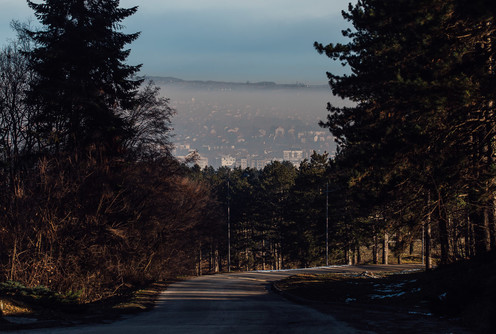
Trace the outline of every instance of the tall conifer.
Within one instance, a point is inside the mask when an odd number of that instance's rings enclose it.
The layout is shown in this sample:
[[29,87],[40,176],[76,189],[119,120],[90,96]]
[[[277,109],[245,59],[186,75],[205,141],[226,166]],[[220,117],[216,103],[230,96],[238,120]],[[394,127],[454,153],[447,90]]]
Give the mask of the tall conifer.
[[56,150],[71,150],[93,146],[104,147],[108,150],[114,150],[129,129],[117,111],[121,108],[130,108],[134,104],[138,86],[143,81],[133,78],[141,67],[124,64],[131,50],[123,49],[138,37],[140,33],[126,34],[121,32],[121,21],[136,12],[137,7],[126,9],[119,8],[119,0],[45,0],[41,3],[27,1],[42,25],[41,30],[27,31],[37,47],[29,54],[37,79],[30,89],[30,102],[41,108],[38,123],[44,135],[45,144]]
[[[315,44],[318,51],[350,66],[351,75],[328,75],[333,94],[356,102],[355,106],[346,108],[329,106],[330,115],[324,124],[338,139],[342,149],[338,159],[343,164],[358,171],[351,184],[357,184],[360,191],[381,196],[384,203],[401,200],[404,207],[416,208],[418,202],[425,202],[428,195],[432,195],[425,213],[432,213],[438,224],[438,234],[441,247],[441,262],[450,262],[449,225],[449,213],[446,204],[469,192],[469,206],[474,210],[490,207],[488,199],[492,197],[491,183],[494,177],[492,141],[494,137],[493,115],[491,98],[494,94],[494,76],[491,69],[494,57],[491,39],[494,33],[491,15],[472,12],[468,15],[460,6],[465,3],[454,1],[424,1],[400,0],[396,1],[362,0],[344,12],[344,17],[353,23],[354,29],[343,32],[350,41],[346,44]],[[476,225],[488,230],[487,214],[473,215]]]

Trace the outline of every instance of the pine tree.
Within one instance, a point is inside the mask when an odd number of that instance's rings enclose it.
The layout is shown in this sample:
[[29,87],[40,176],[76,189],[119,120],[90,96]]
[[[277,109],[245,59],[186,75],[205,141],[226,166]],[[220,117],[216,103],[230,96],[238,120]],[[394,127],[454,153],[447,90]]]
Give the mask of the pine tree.
[[288,252],[294,262],[298,261],[301,267],[306,267],[325,264],[326,226],[325,224],[326,220],[326,192],[329,187],[327,186],[328,180],[326,176],[329,166],[329,154],[325,153],[321,155],[314,152],[309,160],[305,159],[300,165],[295,179],[295,183],[291,190],[286,211],[286,219],[291,225],[287,235]]
[[[479,193],[469,196],[473,208],[489,206],[483,202],[491,193],[489,185],[494,176],[491,166],[491,142],[494,135],[490,97],[494,92],[493,78],[487,68],[492,61],[491,37],[494,32],[490,18],[473,13],[466,16],[460,6],[466,2],[448,1],[420,1],[402,0],[391,2],[375,0],[362,0],[342,14],[354,25],[354,30],[346,30],[343,34],[351,40],[348,44],[315,44],[318,51],[349,66],[352,70],[350,75],[328,75],[333,94],[356,102],[355,106],[342,108],[330,105],[328,120],[324,123],[338,139],[342,150],[337,159],[341,164],[356,171],[350,183],[360,185],[356,188],[385,204],[401,201],[404,207],[415,208],[419,202],[427,203],[426,198],[433,195],[426,212],[434,212],[437,219],[441,249],[441,262],[449,262],[451,253],[448,237],[448,204],[471,188]],[[488,225],[478,215],[476,225]]]
[[119,141],[127,136],[126,132],[130,130],[118,112],[119,108],[132,108],[141,80],[134,78],[141,66],[131,66],[124,63],[131,51],[123,48],[138,37],[140,33],[126,34],[119,31],[122,27],[120,22],[137,11],[137,7],[126,9],[119,8],[119,0],[46,0],[39,4],[28,0],[28,4],[33,10],[43,29],[27,31],[37,47],[29,54],[37,79],[31,88],[29,94],[31,103],[41,108],[38,120],[39,130],[43,133],[44,143],[49,150],[72,150],[96,146],[112,151],[118,148]]

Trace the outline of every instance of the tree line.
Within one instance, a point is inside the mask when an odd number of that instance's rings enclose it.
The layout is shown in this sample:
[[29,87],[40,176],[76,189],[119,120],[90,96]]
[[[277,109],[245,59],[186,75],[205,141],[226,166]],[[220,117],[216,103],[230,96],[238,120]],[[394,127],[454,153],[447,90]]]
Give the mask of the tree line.
[[219,247],[212,249],[210,244],[203,246],[198,242],[198,274],[202,270],[212,272],[220,270],[271,270],[320,266],[331,264],[387,263],[394,258],[401,263],[403,258],[417,262],[421,261],[421,250],[422,236],[417,229],[404,226],[400,228],[389,227],[383,216],[365,217],[361,216],[346,179],[339,174],[337,163],[327,153],[319,154],[314,152],[310,158],[306,159],[297,166],[287,161],[273,161],[261,170],[221,167],[216,170],[211,167],[200,169],[197,165],[189,169],[190,177],[207,185],[218,202],[222,224]]

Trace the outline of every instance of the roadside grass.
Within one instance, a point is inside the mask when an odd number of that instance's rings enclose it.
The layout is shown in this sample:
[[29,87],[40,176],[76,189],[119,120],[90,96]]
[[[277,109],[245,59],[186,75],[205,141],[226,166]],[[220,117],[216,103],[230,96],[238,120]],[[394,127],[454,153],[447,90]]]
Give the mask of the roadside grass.
[[419,273],[402,273],[378,272],[370,273],[366,272],[364,273],[337,273],[317,275],[296,275],[275,283],[276,288],[289,293],[300,298],[319,302],[377,304],[390,306],[394,306],[423,308],[423,298],[421,292],[418,288],[418,277]]
[[155,304],[157,297],[172,281],[152,283],[139,289],[129,289],[113,297],[90,303],[80,303],[77,292],[71,292],[67,294],[60,294],[43,287],[28,288],[17,282],[8,281],[0,284],[0,308],[2,316],[0,320],[0,330],[10,330],[58,326],[67,326],[85,323],[98,323],[112,321],[125,314],[133,314],[151,309]]
[[411,314],[434,315],[439,317],[460,319],[464,326],[478,333],[496,333],[496,252],[476,258],[440,267],[428,272],[390,273],[386,272],[360,273],[351,274],[343,273],[316,275],[298,275],[276,282],[274,286],[285,293],[307,301],[323,303],[342,303],[350,305],[364,305],[369,308],[374,307],[388,308],[398,310],[402,309]]

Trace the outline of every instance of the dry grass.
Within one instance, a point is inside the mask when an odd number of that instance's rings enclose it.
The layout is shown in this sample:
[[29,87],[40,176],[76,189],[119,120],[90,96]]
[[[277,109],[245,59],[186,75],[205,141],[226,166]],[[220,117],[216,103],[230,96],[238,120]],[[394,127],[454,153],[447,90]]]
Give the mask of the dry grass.
[[424,297],[421,290],[418,285],[418,273],[413,273],[394,274],[386,272],[378,272],[372,273],[364,273],[346,274],[338,273],[319,275],[299,275],[291,277],[276,283],[276,287],[297,297],[320,302],[378,304],[391,306],[394,305],[402,307],[417,308],[425,306]]
[[[8,330],[25,329],[58,326],[69,326],[74,324],[89,323],[94,323],[115,320],[125,314],[130,314],[137,313],[149,310],[154,307],[157,297],[172,281],[155,283],[136,291],[130,291],[124,294],[96,302],[81,304],[72,304],[68,310],[65,306],[54,303],[50,308],[45,305],[40,305],[35,302],[28,303],[20,298],[10,297],[0,297],[0,306],[4,305],[2,311],[5,319],[12,321],[0,321],[0,330]],[[23,324],[16,323],[16,318],[22,318],[30,320]]]

